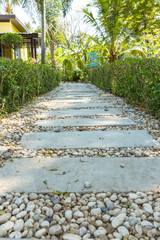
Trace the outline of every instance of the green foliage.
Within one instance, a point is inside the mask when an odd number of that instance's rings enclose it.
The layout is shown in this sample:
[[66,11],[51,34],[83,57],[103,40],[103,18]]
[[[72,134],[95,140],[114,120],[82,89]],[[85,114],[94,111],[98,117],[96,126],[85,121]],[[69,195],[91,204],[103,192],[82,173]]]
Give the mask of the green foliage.
[[[128,49],[128,43],[130,43],[139,36],[140,36],[143,31],[149,29],[153,26],[155,28],[159,28],[160,21],[159,14],[160,8],[160,4],[155,0],[137,0],[133,1],[127,0],[112,0],[108,1],[104,0],[93,0],[93,4],[88,4],[87,8],[83,10],[85,22],[90,24],[95,28],[97,33],[97,37],[94,37],[95,43],[98,45],[103,45],[106,50],[106,54],[109,62],[113,62],[119,59],[121,52],[125,53],[125,50],[132,50],[131,53],[135,53],[136,50],[137,54],[144,55],[142,51],[135,49]],[[93,14],[93,7],[97,8],[97,14]]]
[[3,35],[2,35],[0,39],[3,45],[7,48],[11,48],[15,49],[20,48],[23,46],[23,37],[20,35],[16,33],[7,33]]
[[21,0],[0,0],[1,9],[3,7],[4,7],[5,13],[6,14],[13,14],[13,7],[19,4]]
[[0,112],[6,112],[4,111],[10,112],[16,110],[20,106],[25,103],[31,100],[36,96],[43,94],[57,86],[61,79],[61,74],[50,66],[33,63],[29,63],[21,60],[12,60],[1,58],[0,61]]
[[147,53],[147,56],[152,57],[160,57],[160,40],[159,42],[160,34],[160,29],[149,29],[151,30],[147,30],[143,31],[142,35],[137,39],[133,42],[134,45],[140,47],[143,51]]
[[72,62],[70,60],[66,59],[64,59],[63,64],[63,72],[64,80],[67,81],[72,81],[73,77],[73,69]]
[[89,73],[89,79],[92,83],[106,91],[108,91],[121,97],[124,97],[128,102],[141,107],[145,109],[149,112],[156,115],[158,117],[160,117],[160,59],[152,58],[147,58],[145,59],[129,59],[122,61],[119,60],[111,64],[107,64],[99,67],[94,68],[88,71]]
[[68,59],[64,59],[63,64],[63,72],[62,70],[63,74],[63,80],[66,81],[82,81],[86,80],[86,74],[84,70],[85,70],[85,68],[83,64],[83,61],[79,60],[80,61],[77,61],[80,67],[73,67],[72,61]]
[[62,4],[63,14],[65,17],[68,11],[69,13],[70,8],[71,10],[71,5],[73,0],[61,0]]

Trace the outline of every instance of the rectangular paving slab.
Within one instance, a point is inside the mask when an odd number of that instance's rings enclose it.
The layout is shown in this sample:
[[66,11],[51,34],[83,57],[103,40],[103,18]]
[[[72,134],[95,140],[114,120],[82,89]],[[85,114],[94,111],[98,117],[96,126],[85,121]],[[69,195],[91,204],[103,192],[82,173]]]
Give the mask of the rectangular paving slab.
[[78,89],[73,89],[75,90],[70,89],[66,90],[68,89],[64,90],[60,90],[56,92],[58,93],[63,94],[81,94],[79,95],[84,94],[89,94],[94,93],[98,94],[97,91],[92,90],[94,89],[88,90],[89,89],[81,91]]
[[[94,99],[88,99],[84,98],[86,99],[55,99],[50,101],[46,103],[47,105],[54,104],[59,104],[66,103],[64,104],[75,103],[87,103],[85,104],[93,103],[93,100]],[[99,103],[106,103],[107,101],[108,100],[100,99],[96,99],[94,102]]]
[[136,123],[128,118],[109,117],[107,118],[88,118],[70,119],[58,119],[40,120],[35,123],[35,124],[42,127],[68,127],[72,126],[73,127],[92,126],[131,126],[136,125]]
[[28,149],[43,149],[45,148],[50,149],[54,149],[83,148],[95,148],[118,147],[123,147],[154,146],[158,144],[147,131],[143,130],[131,130],[129,131],[125,130],[123,131],[95,131],[73,132],[46,132],[28,133],[24,134],[21,140],[22,146]]
[[96,101],[92,102],[86,103],[88,102],[83,103],[75,102],[77,103],[71,102],[69,103],[63,102],[47,103],[49,104],[45,103],[44,103],[40,106],[46,106],[46,108],[51,109],[67,108],[73,108],[71,109],[80,108],[94,108],[101,107],[99,108],[109,107],[113,107],[115,106],[111,103],[107,102],[103,103],[105,102],[94,102]]
[[63,110],[59,110],[43,112],[39,115],[42,117],[54,117],[56,116],[61,117],[78,116],[98,116],[102,115],[106,116],[111,115],[122,115],[122,112],[120,110],[112,108],[111,108],[107,110],[101,109],[85,109],[79,110],[73,109]]
[[74,92],[63,92],[59,91],[61,92],[57,92],[57,97],[67,97],[65,96],[70,97],[76,96],[77,97],[96,97],[94,96],[99,97],[99,94],[93,91],[89,93],[84,92],[86,91],[82,92],[78,92],[80,91]]
[[62,87],[60,87],[59,90],[62,91],[77,91],[81,92],[88,91],[94,91],[94,88],[92,88],[89,86],[77,86],[79,87],[75,86],[74,87],[72,86],[73,87],[69,86],[71,87],[64,86]]
[[[72,97],[68,96],[70,97],[65,96],[67,97],[60,97],[56,96],[54,97],[55,99],[50,102],[63,102],[65,101],[66,103],[75,102],[87,102],[87,103],[95,101],[98,102],[105,102],[109,99],[106,97],[100,97],[96,96],[94,97],[90,97],[86,96],[88,97],[82,97],[84,96],[80,97],[76,96]],[[111,99],[110,97],[109,100]]]
[[[13,159],[13,162],[7,162],[3,168],[0,168],[0,186],[1,184],[0,193],[9,192],[36,192],[43,193],[52,192],[56,190],[63,192],[89,192],[94,190],[98,192],[117,192],[140,191],[149,191],[155,189],[159,186],[160,178],[159,170],[160,162],[160,157],[156,157],[152,158],[148,157],[136,158],[105,158],[107,157],[102,158],[98,157],[90,158],[86,157],[82,158],[79,157],[75,158],[64,157],[62,158],[29,158]],[[85,180],[91,184],[91,188],[85,188],[84,185]],[[123,163],[124,168],[119,167]],[[44,180],[46,184],[44,184]]]

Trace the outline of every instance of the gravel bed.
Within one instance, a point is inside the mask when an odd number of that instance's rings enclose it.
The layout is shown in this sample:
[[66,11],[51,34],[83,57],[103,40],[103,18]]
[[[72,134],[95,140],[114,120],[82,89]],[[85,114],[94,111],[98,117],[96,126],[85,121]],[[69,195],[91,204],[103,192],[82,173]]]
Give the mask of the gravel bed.
[[138,239],[143,240],[145,239],[160,240],[160,190],[158,189],[153,191],[145,193],[141,192],[121,193],[97,193],[95,192],[82,194],[80,193],[61,193],[55,190],[53,194],[18,193],[2,194],[0,197],[0,214],[0,237],[21,238],[31,238],[33,237],[37,239],[68,240],[93,239],[97,240],[120,239],[133,240]]

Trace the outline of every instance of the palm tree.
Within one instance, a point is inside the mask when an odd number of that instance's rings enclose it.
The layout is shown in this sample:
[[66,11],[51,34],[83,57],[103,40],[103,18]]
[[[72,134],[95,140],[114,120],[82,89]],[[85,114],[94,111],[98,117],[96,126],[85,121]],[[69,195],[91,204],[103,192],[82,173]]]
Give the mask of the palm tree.
[[[60,1],[60,0],[55,1],[51,0],[47,0],[46,7],[46,18],[47,28],[47,32],[46,36],[48,45],[50,45],[50,49],[52,65],[54,67],[56,67],[55,48],[55,44],[57,37],[57,35],[59,35],[59,27],[58,17],[61,16],[62,5]],[[54,15],[53,12],[53,8],[54,10]]]
[[[157,5],[156,0],[147,0],[143,1],[137,0],[133,1],[127,0],[112,0],[108,1],[104,0],[93,0],[93,5],[88,5],[87,9],[83,9],[84,16],[85,22],[90,24],[96,28],[98,34],[96,39],[94,39],[99,45],[103,45],[105,46],[109,56],[109,62],[113,62],[118,59],[119,56],[122,55],[122,51],[127,47],[128,43],[131,38],[136,38],[137,35],[142,32],[145,27],[146,29],[146,21],[147,23],[151,22],[151,15],[152,17],[152,22],[156,19],[154,15],[156,15],[155,9]],[[133,52],[139,53],[142,55],[146,55],[139,49],[134,48],[130,50]],[[92,6],[96,7],[98,11],[96,18],[94,15],[91,8]],[[145,24],[143,23],[145,19]],[[150,11],[147,10],[150,9]]]
[[[41,13],[41,28],[42,32],[41,47],[41,63],[44,64],[45,64],[45,58],[46,42],[46,0],[34,0],[34,2],[37,6],[38,11]],[[62,2],[64,17],[69,9],[70,9],[71,5],[71,4],[73,0],[61,0]],[[29,4],[29,5],[33,3],[33,1],[29,0],[23,0],[23,6],[25,6]]]
[[0,5],[3,5],[5,9],[5,13],[8,14],[13,14],[13,6],[18,5],[20,2],[20,0],[0,0]]
[[73,0],[61,0],[62,4],[62,5],[63,12],[64,18],[70,9],[71,9],[71,5]]

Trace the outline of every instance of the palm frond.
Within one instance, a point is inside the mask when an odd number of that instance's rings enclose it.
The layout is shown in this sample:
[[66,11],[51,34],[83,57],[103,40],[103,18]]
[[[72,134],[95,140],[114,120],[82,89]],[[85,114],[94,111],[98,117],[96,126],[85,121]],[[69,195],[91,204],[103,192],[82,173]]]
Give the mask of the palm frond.
[[98,20],[94,17],[92,12],[88,10],[90,9],[87,8],[85,9],[83,9],[84,17],[84,21],[89,24],[90,24],[94,27],[95,27],[97,31],[103,39],[104,38],[105,38],[103,31],[102,32],[103,27],[99,24]]
[[65,17],[68,12],[71,8],[71,5],[73,0],[61,0],[62,4],[63,16]]
[[122,52],[117,56],[120,57],[121,56],[129,53],[130,54],[134,54],[132,55],[137,54],[143,58],[146,58],[147,56],[144,51],[138,48],[132,48],[134,49],[130,49]]

